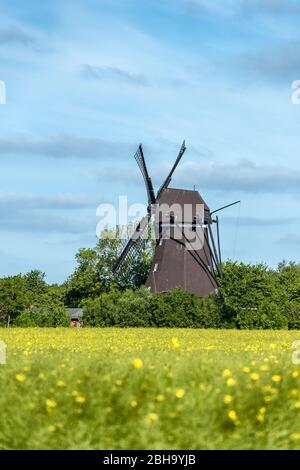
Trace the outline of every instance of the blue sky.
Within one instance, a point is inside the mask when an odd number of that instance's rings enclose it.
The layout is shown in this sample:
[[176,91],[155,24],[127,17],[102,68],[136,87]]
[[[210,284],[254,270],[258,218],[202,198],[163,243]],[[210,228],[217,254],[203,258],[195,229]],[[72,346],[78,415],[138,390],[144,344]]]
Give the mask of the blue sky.
[[12,0],[1,5],[0,30],[0,79],[6,82],[7,104],[0,106],[0,243],[1,277],[36,268],[46,271],[48,282],[62,281],[74,270],[76,252],[81,247],[94,246],[97,220],[95,212],[98,204],[117,201],[118,195],[128,194],[129,202],[146,202],[143,181],[133,157],[137,144],[143,142],[150,173],[158,188],[175,158],[182,139],[186,139],[187,151],[174,176],[172,187],[197,188],[212,209],[239,199],[243,202],[221,214],[223,256],[248,262],[265,262],[274,267],[283,258],[299,262],[300,234],[300,165],[299,161],[300,107],[291,103],[291,83],[300,78],[300,0],[146,0],[51,0],[47,2]]

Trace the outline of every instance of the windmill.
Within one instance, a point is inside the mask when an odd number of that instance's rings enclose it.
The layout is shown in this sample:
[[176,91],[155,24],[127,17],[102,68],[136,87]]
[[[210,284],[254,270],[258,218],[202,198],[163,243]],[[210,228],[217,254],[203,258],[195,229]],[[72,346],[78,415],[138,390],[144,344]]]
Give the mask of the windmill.
[[[156,194],[146,165],[142,145],[140,145],[135,155],[135,159],[142,174],[145,183],[148,201],[147,213],[138,223],[133,234],[125,243],[113,270],[114,275],[120,272],[127,262],[133,262],[143,248],[145,239],[148,235],[153,219],[155,228],[155,249],[151,268],[145,286],[152,292],[165,292],[173,288],[178,287],[202,297],[218,291],[218,278],[222,276],[221,254],[218,216],[212,217],[218,212],[241,201],[236,201],[212,212],[197,190],[175,189],[169,187],[174,172],[186,150],[185,142],[184,140],[171,170]],[[216,223],[216,241],[213,234],[212,225]]]

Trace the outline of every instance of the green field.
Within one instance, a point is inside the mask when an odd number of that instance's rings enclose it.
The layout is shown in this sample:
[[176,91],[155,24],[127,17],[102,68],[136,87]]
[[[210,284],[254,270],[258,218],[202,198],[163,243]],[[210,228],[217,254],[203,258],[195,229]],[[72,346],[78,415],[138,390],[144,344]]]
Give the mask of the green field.
[[299,331],[260,331],[147,329],[0,329],[0,339],[7,344],[7,360],[5,365],[0,365],[0,449],[273,449],[300,448],[300,367],[292,364],[292,343],[300,338]]

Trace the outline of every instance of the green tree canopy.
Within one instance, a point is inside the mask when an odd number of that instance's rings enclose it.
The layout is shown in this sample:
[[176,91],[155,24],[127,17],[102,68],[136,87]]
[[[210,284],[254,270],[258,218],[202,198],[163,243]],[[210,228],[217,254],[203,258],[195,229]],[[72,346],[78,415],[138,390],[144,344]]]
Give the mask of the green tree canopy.
[[120,273],[114,278],[112,271],[117,260],[124,245],[124,241],[120,237],[120,232],[111,230],[103,232],[95,247],[87,249],[80,249],[76,256],[77,265],[75,271],[69,278],[66,284],[67,291],[66,296],[67,306],[76,307],[80,305],[81,301],[87,298],[94,298],[114,286],[120,289],[131,288],[135,288],[145,283],[150,268],[152,257],[152,243],[146,240],[142,242],[142,249],[137,257],[132,261],[127,260],[124,265]]

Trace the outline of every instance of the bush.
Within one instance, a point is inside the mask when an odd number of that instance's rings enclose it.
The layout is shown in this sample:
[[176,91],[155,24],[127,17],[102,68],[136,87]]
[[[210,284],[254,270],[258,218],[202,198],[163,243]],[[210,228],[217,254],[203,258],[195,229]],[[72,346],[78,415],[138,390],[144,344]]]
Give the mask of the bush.
[[237,326],[241,329],[288,329],[288,320],[282,313],[278,306],[274,302],[264,301],[256,310],[250,309],[246,309],[241,312],[237,320]]
[[143,287],[137,290],[126,290],[125,292],[113,291],[103,294],[98,298],[85,302],[84,307],[84,321],[85,325],[92,326],[107,327],[111,326],[120,327],[175,327],[208,328],[219,327],[221,324],[220,309],[217,300],[214,296],[204,299],[200,299],[194,295],[186,292],[180,289],[175,289],[163,294],[159,293],[153,294]]
[[164,294],[153,294],[151,302],[151,307],[154,325],[161,327],[173,327],[182,328],[186,327],[195,328],[211,328],[220,326],[220,313],[216,298],[212,296],[204,299],[201,299],[194,295],[179,289],[174,289]]
[[152,294],[144,287],[135,291],[131,290],[125,291],[120,297],[116,306],[115,319],[116,325],[122,327],[146,327],[155,326],[151,310],[151,300]]
[[50,309],[39,309],[25,310],[16,318],[14,322],[14,326],[21,327],[68,327],[70,324],[70,319],[66,312],[65,307],[57,307]]
[[84,324],[87,326],[99,327],[114,326],[114,321],[116,309],[117,302],[120,295],[120,292],[114,290],[109,292],[105,293],[94,299],[89,299],[82,303],[84,310]]
[[115,290],[105,293],[95,299],[90,299],[84,303],[84,323],[89,326],[106,327],[114,326],[125,327],[142,327],[153,326],[151,320],[151,316],[149,308],[151,295],[147,289],[143,287],[135,291],[129,289],[123,292]]

